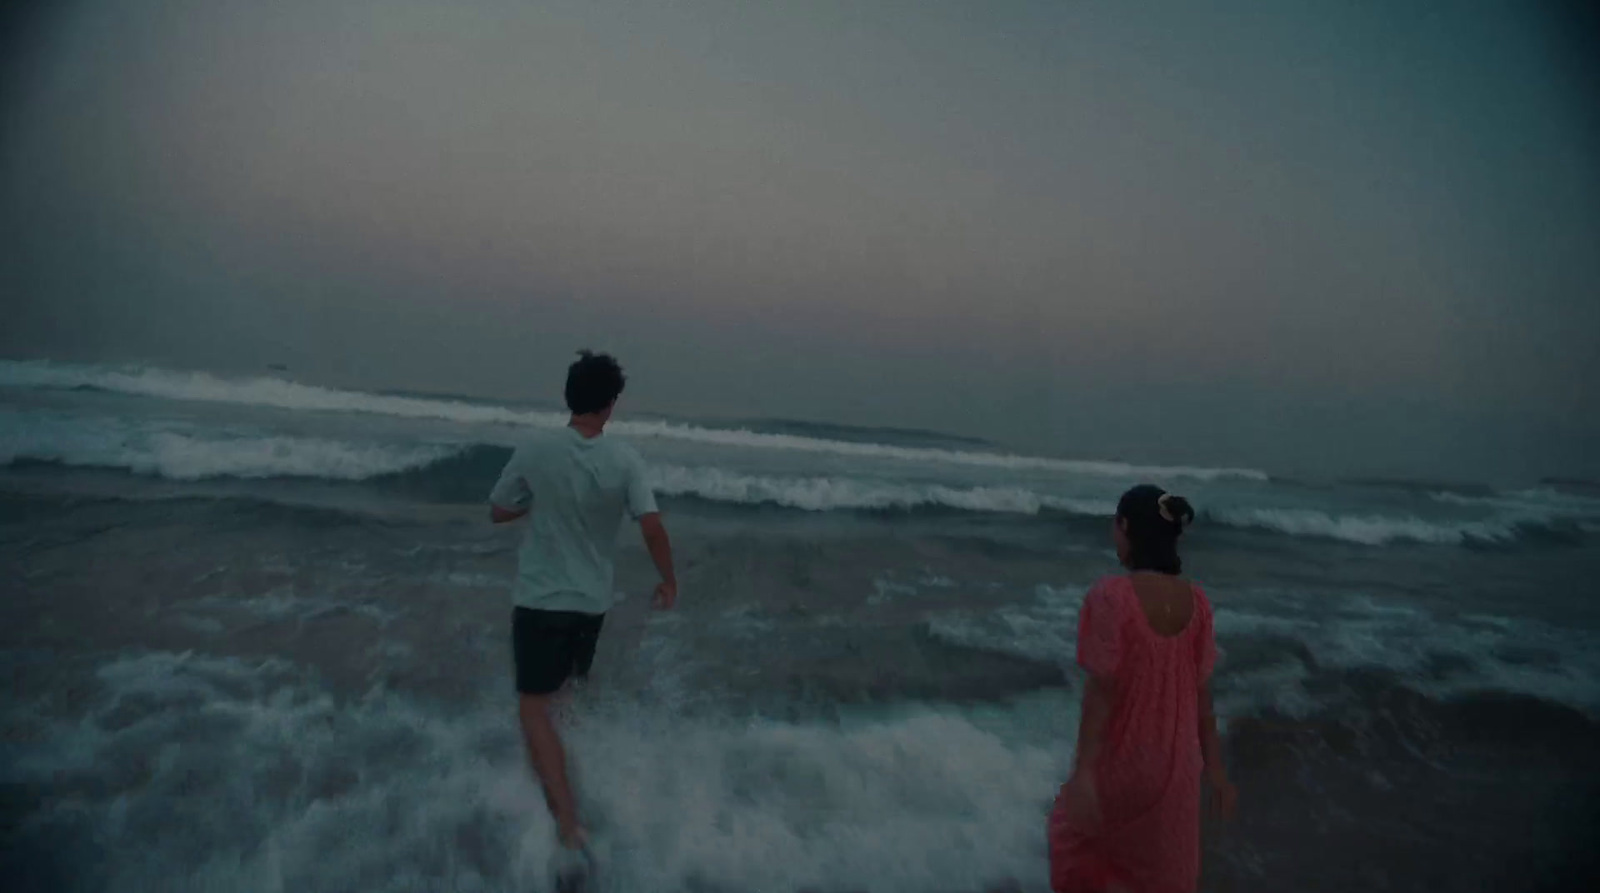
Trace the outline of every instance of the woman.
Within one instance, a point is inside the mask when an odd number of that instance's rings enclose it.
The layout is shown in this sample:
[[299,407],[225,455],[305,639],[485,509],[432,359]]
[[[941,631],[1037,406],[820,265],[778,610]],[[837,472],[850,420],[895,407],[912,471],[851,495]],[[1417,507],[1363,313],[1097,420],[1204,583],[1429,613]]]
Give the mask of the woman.
[[1098,891],[1180,893],[1196,890],[1199,870],[1199,807],[1202,776],[1212,791],[1214,809],[1230,813],[1236,796],[1222,766],[1208,680],[1216,657],[1211,608],[1200,588],[1182,577],[1176,542],[1195,514],[1186,499],[1143,484],[1126,492],[1119,501],[1112,533],[1118,557],[1130,573],[1101,580],[1086,596],[1078,618],[1078,662],[1088,673],[1073,774],[1060,791],[1049,825],[1052,888],[1059,893]]

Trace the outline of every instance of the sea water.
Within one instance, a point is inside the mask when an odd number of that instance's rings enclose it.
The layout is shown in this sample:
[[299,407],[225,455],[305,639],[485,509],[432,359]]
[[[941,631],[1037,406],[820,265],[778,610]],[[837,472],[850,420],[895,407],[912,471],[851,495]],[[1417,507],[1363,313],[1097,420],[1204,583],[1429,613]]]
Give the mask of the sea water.
[[[630,530],[619,545],[619,604],[608,619],[593,677],[564,708],[575,778],[607,891],[1046,890],[1045,813],[1070,764],[1081,675],[1073,666],[1076,610],[1086,588],[1115,568],[1108,517],[1122,489],[1148,480],[1187,494],[1201,510],[1184,555],[1214,603],[1221,658],[1214,685],[1243,806],[1231,828],[1207,828],[1206,886],[1224,889],[1504,889],[1582,885],[1596,824],[1600,500],[1580,487],[1287,480],[1258,469],[1135,465],[1099,457],[1027,456],[967,438],[778,421],[715,424],[622,415],[610,430],[645,455],[674,536],[683,593],[674,613],[646,609],[653,571]],[[489,526],[483,501],[510,448],[529,430],[565,422],[552,407],[334,389],[277,378],[232,378],[162,369],[0,362],[0,660],[11,683],[2,709],[4,876],[6,890],[530,890],[547,884],[554,834],[516,733],[508,625],[516,532]]]

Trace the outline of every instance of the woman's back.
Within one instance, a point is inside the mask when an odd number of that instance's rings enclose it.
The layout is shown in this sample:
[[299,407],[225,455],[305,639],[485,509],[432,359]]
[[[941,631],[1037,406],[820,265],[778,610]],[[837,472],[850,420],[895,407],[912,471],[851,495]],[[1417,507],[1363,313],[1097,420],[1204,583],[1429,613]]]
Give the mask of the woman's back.
[[1178,635],[1185,631],[1195,611],[1195,584],[1179,576],[1155,573],[1137,572],[1126,577],[1143,612],[1148,625],[1158,636],[1169,637]]
[[1215,663],[1211,609],[1200,587],[1175,577],[1139,574],[1105,578],[1090,591],[1079,614],[1079,663],[1113,694],[1104,740],[1092,770],[1098,794],[1101,826],[1093,834],[1095,852],[1135,889],[1186,889],[1197,871],[1199,790],[1203,765],[1200,736],[1199,693]]
[[1121,576],[1107,579],[1085,601],[1091,620],[1080,620],[1080,634],[1088,626],[1096,648],[1105,648],[1104,635],[1115,636],[1117,656],[1110,662],[1101,654],[1087,657],[1101,668],[1097,675],[1110,684],[1115,695],[1098,773],[1103,795],[1115,789],[1125,796],[1102,800],[1113,812],[1141,813],[1164,790],[1172,773],[1198,779],[1201,765],[1197,693],[1214,666],[1215,655],[1210,610],[1199,587],[1171,576],[1161,590],[1162,581]]

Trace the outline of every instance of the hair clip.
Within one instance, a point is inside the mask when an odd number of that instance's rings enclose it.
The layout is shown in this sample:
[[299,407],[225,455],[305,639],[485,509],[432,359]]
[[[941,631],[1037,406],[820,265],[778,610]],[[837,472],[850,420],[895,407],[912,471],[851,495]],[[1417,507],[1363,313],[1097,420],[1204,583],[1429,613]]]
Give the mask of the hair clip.
[[1171,523],[1177,524],[1181,524],[1168,508],[1168,502],[1171,497],[1170,493],[1163,492],[1157,499],[1158,513],[1165,520]]

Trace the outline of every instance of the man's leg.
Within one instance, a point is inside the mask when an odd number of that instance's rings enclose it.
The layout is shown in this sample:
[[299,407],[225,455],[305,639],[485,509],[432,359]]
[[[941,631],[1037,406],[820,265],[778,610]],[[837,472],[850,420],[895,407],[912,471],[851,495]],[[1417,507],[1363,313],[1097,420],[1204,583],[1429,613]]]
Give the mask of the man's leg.
[[549,612],[518,607],[513,610],[513,651],[515,664],[519,722],[531,765],[543,788],[547,805],[557,824],[561,842],[572,848],[582,843],[575,799],[569,779],[565,751],[556,728],[556,710],[561,691],[572,671],[578,655],[576,633],[581,625],[580,618],[561,612]]
[[542,785],[549,810],[556,821],[561,842],[569,848],[579,848],[583,843],[583,832],[578,817],[576,802],[567,773],[565,751],[555,725],[554,708],[555,694],[543,695],[519,694],[519,719],[532,766]]

